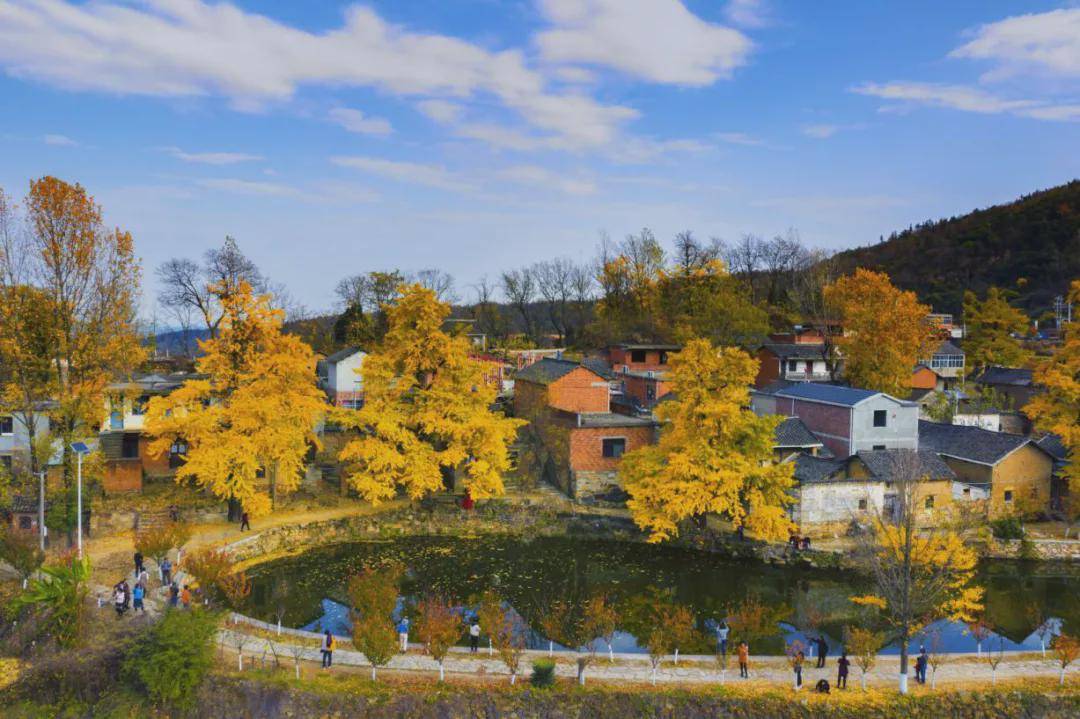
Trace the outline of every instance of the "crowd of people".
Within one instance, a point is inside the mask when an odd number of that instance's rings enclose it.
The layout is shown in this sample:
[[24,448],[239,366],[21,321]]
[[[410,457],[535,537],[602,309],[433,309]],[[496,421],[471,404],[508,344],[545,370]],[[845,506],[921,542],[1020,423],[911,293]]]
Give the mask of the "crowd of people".
[[[128,577],[123,578],[112,587],[112,598],[117,616],[122,618],[128,611],[145,613],[145,601],[150,589],[150,577],[145,565],[144,556],[139,552],[135,552],[133,559],[134,565],[133,582],[129,584]],[[159,578],[163,587],[167,587],[167,605],[172,608],[190,608],[194,588],[188,584],[181,586],[173,575],[173,563],[166,557],[159,563]]]

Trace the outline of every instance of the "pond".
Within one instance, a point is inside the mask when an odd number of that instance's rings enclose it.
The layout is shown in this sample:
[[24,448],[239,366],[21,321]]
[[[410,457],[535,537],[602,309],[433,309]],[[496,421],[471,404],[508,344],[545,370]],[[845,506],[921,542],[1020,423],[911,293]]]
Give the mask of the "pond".
[[[259,565],[250,571],[254,587],[241,612],[272,622],[279,607],[284,609],[284,626],[350,635],[345,587],[349,577],[365,566],[399,562],[408,568],[397,610],[409,613],[416,598],[436,593],[463,607],[471,607],[477,595],[493,588],[531,626],[530,647],[547,648],[547,641],[537,629],[539,616],[552,598],[578,599],[601,591],[619,603],[653,589],[668,590],[675,601],[692,609],[702,636],[695,646],[682,648],[683,654],[712,652],[711,631],[715,620],[722,618],[750,594],[777,611],[776,635],[757,641],[751,651],[758,654],[782,653],[785,639],[804,636],[795,628],[808,613],[821,615],[820,631],[836,652],[845,625],[856,622],[855,609],[847,597],[870,589],[866,579],[852,573],[735,562],[710,554],[672,547],[612,541],[563,538],[514,539],[486,536],[475,538],[445,537],[415,537],[334,545]],[[1080,567],[999,561],[981,566],[979,581],[986,589],[986,615],[1007,650],[1040,647],[1029,609],[1034,605],[1045,616],[1062,620],[1070,631],[1080,630]],[[944,622],[937,625],[945,650],[975,652],[975,642],[962,626]],[[644,652],[630,632],[620,632],[612,643],[615,652]]]

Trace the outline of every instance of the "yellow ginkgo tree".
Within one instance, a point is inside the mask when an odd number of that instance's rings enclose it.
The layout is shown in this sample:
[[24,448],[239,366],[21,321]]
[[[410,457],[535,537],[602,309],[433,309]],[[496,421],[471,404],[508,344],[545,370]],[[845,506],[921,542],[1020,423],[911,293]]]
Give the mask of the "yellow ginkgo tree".
[[203,354],[196,365],[200,378],[193,378],[167,396],[151,398],[144,426],[153,439],[149,450],[163,454],[177,440],[187,443],[186,462],[177,470],[176,481],[191,481],[224,499],[237,500],[253,517],[269,512],[277,495],[295,490],[301,480],[309,447],[318,443],[314,427],[326,409],[325,399],[314,383],[315,358],[311,349],[296,336],[282,333],[283,312],[272,308],[269,296],[256,296],[245,281],[236,292],[221,295],[224,314],[217,338],[200,343]]
[[366,357],[363,364],[364,402],[362,409],[338,411],[335,419],[341,425],[355,429],[359,436],[346,444],[338,455],[346,467],[346,479],[358,493],[373,504],[393,498],[400,487],[414,500],[443,488],[443,471],[462,471],[464,483],[475,499],[497,496],[503,493],[503,474],[510,469],[509,447],[522,423],[492,410],[497,390],[485,382],[483,365],[469,356],[470,340],[442,329],[451,307],[438,299],[433,291],[414,283],[402,287],[394,304],[386,306],[388,330],[383,342]]
[[677,535],[679,522],[713,512],[768,538],[785,537],[790,526],[784,507],[791,502],[787,492],[794,486],[792,463],[778,464],[772,461],[775,428],[781,417],[759,416],[749,409],[749,389],[757,371],[757,360],[737,348],[717,348],[705,339],[692,340],[671,359],[671,384],[675,399],[660,403],[655,410],[661,425],[659,443],[629,452],[623,457],[618,474],[630,498],[627,504],[637,525],[650,533],[650,541],[659,542]]
[[877,610],[900,644],[900,663],[899,686],[902,693],[907,693],[908,663],[908,646],[912,637],[932,622],[942,619],[971,621],[980,610],[983,590],[972,583],[978,560],[977,554],[947,522],[937,521],[934,526],[922,526],[918,520],[921,501],[926,495],[927,473],[918,450],[893,450],[890,481],[892,501],[872,523],[870,536],[860,543],[861,558],[874,583],[873,591],[866,595],[852,597],[853,603]]

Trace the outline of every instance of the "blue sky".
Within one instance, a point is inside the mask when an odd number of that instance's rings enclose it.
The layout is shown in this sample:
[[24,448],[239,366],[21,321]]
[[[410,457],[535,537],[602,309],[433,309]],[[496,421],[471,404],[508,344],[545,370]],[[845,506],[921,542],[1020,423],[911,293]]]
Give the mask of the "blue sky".
[[330,307],[338,278],[370,269],[438,267],[455,275],[463,299],[479,277],[554,256],[591,258],[601,231],[617,238],[647,225],[665,240],[684,229],[733,241],[745,232],[771,236],[795,227],[809,245],[831,248],[859,245],[924,219],[959,214],[1080,176],[1080,5],[1074,2],[782,2],[775,0],[419,0],[346,4],[326,1],[208,3],[197,0],[0,0],[0,187],[19,198],[31,178],[50,173],[85,185],[105,207],[109,222],[132,230],[145,267],[147,308],[154,297],[153,268],[172,255],[194,256],[232,234],[268,275],[313,309]]

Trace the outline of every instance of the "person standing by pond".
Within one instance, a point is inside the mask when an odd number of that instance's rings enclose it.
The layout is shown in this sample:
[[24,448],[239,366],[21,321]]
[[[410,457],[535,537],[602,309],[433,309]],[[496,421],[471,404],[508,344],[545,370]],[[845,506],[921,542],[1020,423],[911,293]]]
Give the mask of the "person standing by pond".
[[738,649],[738,659],[740,674],[740,678],[748,678],[748,662],[749,654],[748,645],[745,640],[740,642]]
[[818,653],[816,668],[824,668],[826,665],[826,659],[828,652],[828,644],[823,635],[819,635],[816,641]]
[[847,659],[846,652],[843,652],[838,661],[838,665],[837,688],[847,688],[847,680],[849,672],[850,660]]
[[334,649],[335,643],[334,637],[329,630],[326,630],[321,645],[322,668],[330,668],[332,665],[332,654]]
[[916,681],[920,684],[926,684],[926,674],[928,662],[928,658],[925,647],[920,647],[920,652],[916,659],[915,666]]
[[470,653],[477,653],[478,649],[480,633],[480,626],[477,615],[474,615],[470,624],[469,631]]
[[802,668],[805,657],[803,651],[798,651],[792,661],[792,665],[795,673],[795,686],[796,690],[801,689],[802,685]]
[[403,616],[399,622],[397,628],[400,645],[400,653],[407,653],[408,645],[409,618]]
[[141,611],[145,614],[144,600],[145,592],[145,588],[142,583],[137,583],[133,589],[133,611]]

